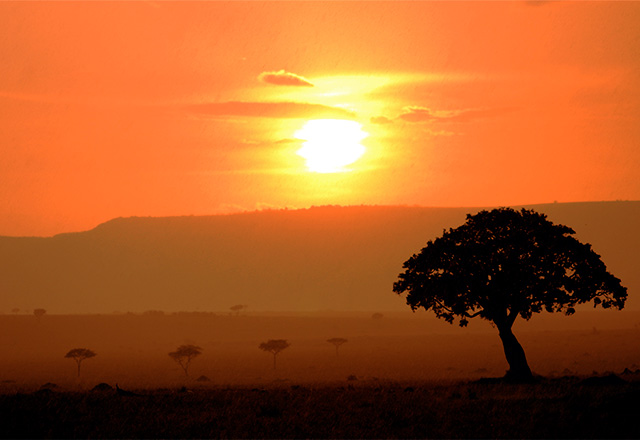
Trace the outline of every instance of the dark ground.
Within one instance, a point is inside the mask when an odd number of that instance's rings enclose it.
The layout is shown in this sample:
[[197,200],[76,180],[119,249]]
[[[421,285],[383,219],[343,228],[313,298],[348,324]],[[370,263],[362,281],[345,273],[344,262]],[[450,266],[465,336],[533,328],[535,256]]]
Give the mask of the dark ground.
[[258,388],[240,387],[161,388],[137,390],[137,396],[121,396],[111,389],[101,391],[63,392],[48,390],[0,395],[0,413],[4,419],[0,433],[3,438],[640,438],[640,383],[633,378],[617,383],[591,383],[575,376],[555,379],[544,379],[535,384],[521,385],[500,383],[458,382],[447,383],[417,382],[348,381],[315,385],[274,384]]

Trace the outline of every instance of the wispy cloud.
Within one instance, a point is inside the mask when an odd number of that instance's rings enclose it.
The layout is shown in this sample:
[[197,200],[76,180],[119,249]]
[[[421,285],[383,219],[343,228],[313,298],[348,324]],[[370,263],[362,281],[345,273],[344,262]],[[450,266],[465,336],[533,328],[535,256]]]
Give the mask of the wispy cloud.
[[301,76],[293,73],[287,72],[285,70],[281,70],[276,72],[264,72],[259,75],[258,79],[262,82],[275,85],[284,86],[313,87],[314,85],[313,83]]
[[390,124],[394,122],[390,119],[384,116],[376,116],[370,118],[370,122],[373,124],[380,125]]
[[263,146],[286,145],[298,145],[303,144],[304,140],[293,138],[284,138],[277,140],[267,140],[269,141],[261,140],[243,139],[241,142],[242,144],[254,146]]
[[0,90],[0,100],[1,98],[17,101],[37,102],[52,103],[58,102],[62,100],[62,98],[52,95],[32,93],[19,92]]
[[457,134],[459,133],[457,133],[445,130],[440,130],[436,131],[428,129],[425,131],[428,135],[433,136],[453,136]]
[[415,106],[412,106],[403,108],[403,112],[397,117],[400,119],[407,122],[414,122],[412,123],[432,121],[437,118],[431,109],[423,107]]
[[351,119],[355,118],[355,114],[348,110],[342,108],[310,103],[294,102],[259,102],[229,101],[227,102],[195,104],[186,107],[188,110],[194,113],[215,116],[240,116],[255,117],[278,118],[342,118]]
[[407,122],[415,123],[426,122],[459,122],[464,123],[479,119],[494,117],[507,113],[513,112],[516,108],[509,107],[486,109],[472,109],[445,111],[436,111],[425,107],[413,106],[404,108],[402,113],[397,118]]

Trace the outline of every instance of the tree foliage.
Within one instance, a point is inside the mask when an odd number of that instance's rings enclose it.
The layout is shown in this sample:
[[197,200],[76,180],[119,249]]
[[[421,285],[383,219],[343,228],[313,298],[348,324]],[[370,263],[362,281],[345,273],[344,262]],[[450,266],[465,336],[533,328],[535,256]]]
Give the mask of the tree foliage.
[[572,236],[575,232],[567,226],[552,224],[545,215],[524,209],[519,212],[509,208],[502,208],[467,216],[467,223],[446,232],[404,263],[405,272],[401,274],[393,289],[398,294],[407,292],[407,302],[413,310],[422,307],[451,323],[458,317],[461,326],[466,326],[468,318],[476,316],[495,322],[512,321],[519,315],[527,320],[540,311],[574,313],[577,304],[593,301],[595,306],[623,308],[627,294],[619,279],[608,272],[605,265],[589,244],[582,244]]
[[344,338],[331,338],[326,341],[336,346],[339,346],[347,342],[348,342],[348,340]]
[[198,346],[192,345],[181,345],[175,351],[168,354],[172,359],[180,365],[184,372],[187,377],[190,364],[193,359],[201,354],[202,348]]
[[405,270],[393,287],[394,292],[406,295],[407,304],[414,310],[421,308],[433,311],[437,316],[451,323],[457,320],[461,326],[466,326],[470,318],[478,316],[495,324],[503,335],[509,333],[517,315],[528,321],[534,314],[542,311],[574,314],[576,305],[592,301],[597,307],[622,309],[628,294],[619,279],[608,272],[605,265],[589,244],[580,243],[574,236],[575,232],[567,226],[552,224],[544,214],[524,209],[517,211],[510,208],[500,208],[468,216],[464,225],[444,232],[442,236],[428,243],[418,254],[414,255],[402,265]]
[[81,348],[75,348],[71,350],[65,355],[65,358],[72,358],[78,360],[83,360],[89,358],[95,357],[96,353],[89,349]]
[[260,344],[259,347],[262,350],[270,352],[277,355],[281,351],[289,347],[290,345],[287,340],[279,339],[269,340]]

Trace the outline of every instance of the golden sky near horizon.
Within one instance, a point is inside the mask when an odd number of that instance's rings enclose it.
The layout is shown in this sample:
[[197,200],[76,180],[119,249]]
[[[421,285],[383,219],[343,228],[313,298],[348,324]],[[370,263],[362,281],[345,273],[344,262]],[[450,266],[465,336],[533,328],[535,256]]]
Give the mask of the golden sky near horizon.
[[[44,235],[89,229],[113,217],[215,214],[265,208],[302,207],[326,204],[400,204],[434,206],[485,206],[640,198],[640,2],[477,2],[0,2],[0,235]],[[314,172],[301,155],[305,133],[320,137],[308,141],[320,156],[346,138],[363,147],[364,154],[338,172]],[[323,119],[352,121],[362,131],[344,132],[330,124],[311,130],[308,122]]]

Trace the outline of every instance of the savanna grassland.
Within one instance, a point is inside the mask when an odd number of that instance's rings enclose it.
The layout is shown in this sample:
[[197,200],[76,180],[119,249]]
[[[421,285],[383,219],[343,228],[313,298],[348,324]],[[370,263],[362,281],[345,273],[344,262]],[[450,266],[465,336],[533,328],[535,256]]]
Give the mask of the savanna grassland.
[[[382,319],[372,319],[371,313],[266,314],[231,316],[224,314],[180,314],[44,316],[0,316],[0,340],[4,358],[0,364],[0,411],[4,416],[1,437],[106,438],[381,438],[441,438],[640,437],[636,416],[640,410],[640,327],[639,312],[593,312],[584,310],[571,317],[542,315],[516,325],[515,332],[525,349],[534,372],[544,377],[537,383],[524,385],[500,383],[490,379],[503,375],[507,367],[496,330],[484,322],[474,322],[466,329],[450,326],[425,313],[386,313]],[[167,354],[181,344],[200,345],[203,353],[192,361],[188,377]],[[271,354],[258,350],[259,343],[276,338],[287,339],[292,345],[279,354],[277,367],[274,371]],[[74,360],[63,358],[67,350],[78,347],[89,348],[98,355],[83,362],[79,379]],[[136,396],[119,395],[114,389],[93,390],[101,382],[135,392]],[[348,339],[336,355],[335,347],[325,341],[334,336]],[[604,377],[601,383],[589,383],[588,377]],[[618,379],[610,380],[609,373],[616,373]]]
[[44,392],[0,395],[0,408],[4,415],[3,436],[15,438],[382,438],[639,438],[640,430],[637,420],[639,407],[640,387],[638,382],[590,386],[571,377],[526,385],[488,384],[464,382],[444,384],[424,383],[366,382],[353,385],[283,385],[255,388],[242,387],[144,390],[137,396],[119,396],[114,391]]

